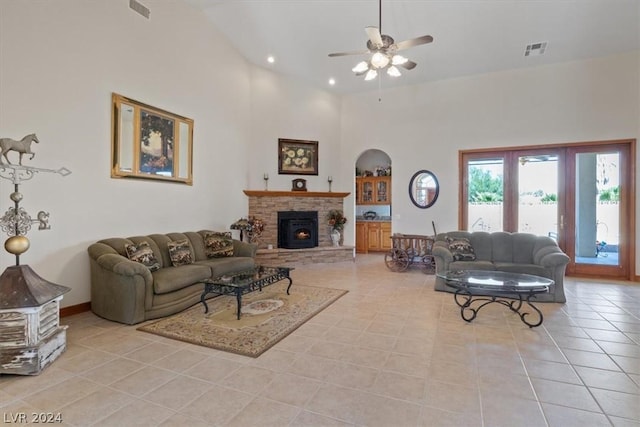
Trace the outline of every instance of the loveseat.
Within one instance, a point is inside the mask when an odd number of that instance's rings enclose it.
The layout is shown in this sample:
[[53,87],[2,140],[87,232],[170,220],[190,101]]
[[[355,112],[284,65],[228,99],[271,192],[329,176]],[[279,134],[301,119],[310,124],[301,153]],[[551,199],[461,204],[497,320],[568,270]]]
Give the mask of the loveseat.
[[528,274],[545,277],[554,280],[549,293],[536,295],[536,301],[545,302],[566,302],[563,284],[566,267],[570,260],[553,239],[545,236],[538,236],[528,233],[451,231],[453,232],[437,234],[432,252],[436,263],[436,277],[435,290],[452,292],[456,290],[446,285],[444,280],[437,275],[448,270],[493,270]]
[[230,233],[219,233],[208,230],[195,232],[156,234],[123,238],[110,238],[101,240],[89,246],[91,286],[91,308],[94,313],[103,318],[127,324],[132,324],[177,313],[199,302],[204,288],[202,280],[252,268],[255,264],[256,245],[232,239]]

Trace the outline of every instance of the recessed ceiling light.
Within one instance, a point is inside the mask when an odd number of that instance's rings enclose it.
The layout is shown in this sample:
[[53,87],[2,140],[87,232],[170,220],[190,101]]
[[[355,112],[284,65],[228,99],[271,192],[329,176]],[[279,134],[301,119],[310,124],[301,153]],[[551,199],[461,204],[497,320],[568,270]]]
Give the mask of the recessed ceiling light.
[[328,82],[330,86],[331,85],[335,85],[336,82],[334,78],[330,78]]
[[271,55],[270,54],[267,58],[267,61],[272,64],[275,62],[275,57]]

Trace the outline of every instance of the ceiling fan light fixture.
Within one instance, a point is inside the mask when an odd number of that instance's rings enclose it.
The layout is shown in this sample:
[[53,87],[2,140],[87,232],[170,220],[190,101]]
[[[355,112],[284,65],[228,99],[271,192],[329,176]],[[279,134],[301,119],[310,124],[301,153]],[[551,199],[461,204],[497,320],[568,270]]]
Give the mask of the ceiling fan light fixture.
[[374,69],[370,69],[367,73],[365,77],[365,81],[369,81],[374,79],[376,78],[378,74],[376,70]]
[[401,74],[397,67],[396,67],[393,65],[387,69],[387,74],[392,77],[397,77],[401,76]]
[[362,61],[358,63],[352,70],[355,74],[363,73],[369,69],[369,65],[366,61]]
[[401,65],[406,63],[407,61],[408,63],[408,58],[405,57],[401,55],[394,55],[391,60],[392,65]]
[[378,69],[386,67],[389,64],[390,60],[388,56],[387,55],[380,52],[375,52],[377,53],[374,53],[371,59],[371,63],[373,67]]

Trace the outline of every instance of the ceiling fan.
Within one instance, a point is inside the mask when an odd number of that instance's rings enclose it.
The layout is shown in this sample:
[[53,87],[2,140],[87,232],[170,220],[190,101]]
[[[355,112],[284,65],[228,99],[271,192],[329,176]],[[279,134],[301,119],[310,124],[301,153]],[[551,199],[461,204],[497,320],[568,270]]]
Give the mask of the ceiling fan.
[[366,81],[372,80],[376,78],[379,70],[387,69],[387,74],[393,77],[397,77],[401,75],[400,71],[397,66],[400,66],[407,70],[411,70],[416,67],[416,63],[401,55],[397,54],[398,51],[412,47],[433,42],[433,37],[429,35],[422,36],[396,43],[392,37],[381,33],[382,29],[382,0],[379,0],[379,27],[366,27],[365,30],[369,39],[366,45],[368,50],[358,51],[330,53],[328,57],[334,57],[352,55],[371,54],[369,60],[359,62],[352,70],[357,76],[364,75]]

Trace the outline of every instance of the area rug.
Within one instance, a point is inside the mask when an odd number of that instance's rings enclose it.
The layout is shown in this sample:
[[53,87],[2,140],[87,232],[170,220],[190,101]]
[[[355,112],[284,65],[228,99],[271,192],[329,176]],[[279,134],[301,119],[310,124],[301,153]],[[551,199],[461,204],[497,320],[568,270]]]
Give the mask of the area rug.
[[141,326],[139,330],[186,342],[252,357],[257,357],[344,295],[348,291],[335,289],[306,286],[298,286],[294,283],[290,291],[291,295],[286,294],[287,281],[283,281],[254,292],[242,296],[242,315],[239,321],[236,317],[237,308],[235,296],[222,296],[207,300],[210,313],[204,314],[204,306],[200,303],[178,314]]

